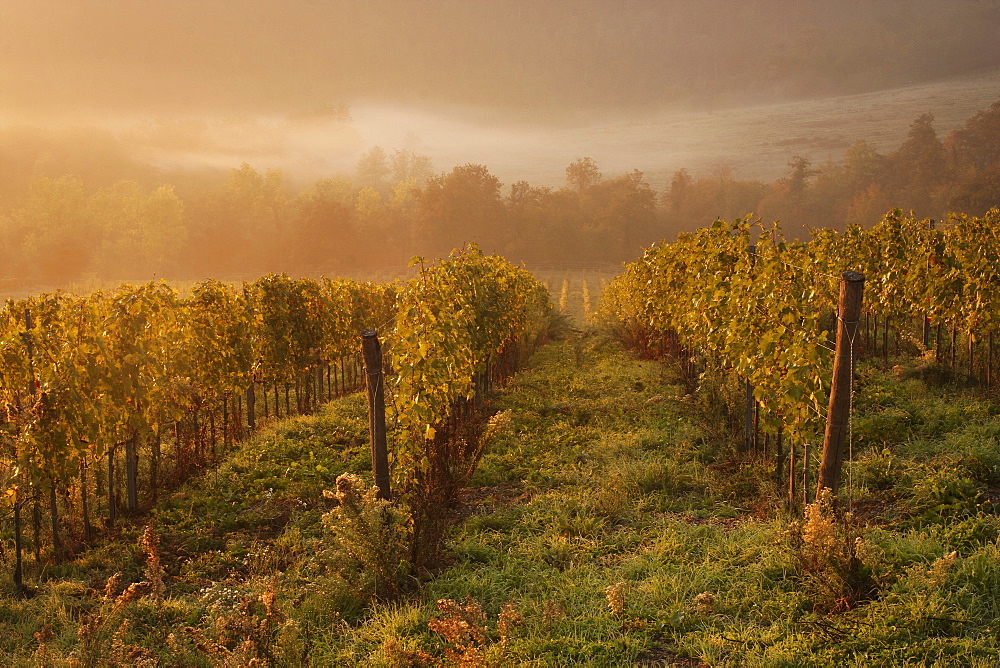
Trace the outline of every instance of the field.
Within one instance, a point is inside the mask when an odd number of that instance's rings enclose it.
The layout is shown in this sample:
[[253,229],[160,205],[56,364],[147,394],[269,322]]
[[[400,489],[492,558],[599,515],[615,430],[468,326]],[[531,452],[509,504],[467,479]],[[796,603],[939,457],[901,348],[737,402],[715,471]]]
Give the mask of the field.
[[558,311],[570,321],[580,326],[587,326],[593,324],[593,315],[604,288],[610,280],[620,273],[621,267],[610,265],[595,265],[584,268],[580,267],[554,266],[549,268],[537,269],[533,272],[540,282],[547,288]]
[[[735,390],[724,383],[697,391],[670,361],[641,360],[575,318],[492,398],[488,448],[475,475],[448,511],[451,524],[442,558],[387,601],[367,599],[384,544],[336,523],[331,491],[339,474],[370,471],[364,398],[357,394],[333,401],[318,414],[276,421],[174,492],[149,514],[120,525],[114,537],[63,562],[30,569],[31,598],[0,598],[0,651],[11,665],[285,665],[677,665],[993,665],[999,650],[994,626],[1000,611],[996,503],[1000,498],[1000,413],[989,395],[940,369],[917,368],[906,356],[864,363],[854,422],[855,460],[849,469],[851,519],[843,525],[817,504],[803,517],[801,500],[789,504],[771,451],[740,453],[738,431],[717,398]],[[569,283],[568,313],[583,313],[582,282],[600,284],[598,272],[561,272],[549,278],[550,287]],[[369,567],[344,571],[343,550],[354,550]],[[847,542],[863,568],[844,562]],[[152,581],[153,592],[128,585]]]
[[[788,174],[788,161],[797,154],[807,158],[815,165],[841,161],[845,149],[860,138],[874,144],[880,152],[891,153],[904,141],[910,122],[923,113],[933,113],[939,138],[956,128],[981,109],[987,109],[997,98],[1000,87],[1000,70],[977,77],[841,97],[809,100],[713,112],[649,118],[644,121],[595,128],[585,136],[587,145],[603,146],[608,158],[601,162],[597,149],[594,156],[601,164],[608,163],[609,172],[626,171],[632,168],[646,169],[650,182],[659,189],[668,187],[672,172],[683,167],[702,177],[718,166],[729,165],[736,179],[771,181]],[[611,164],[612,155],[629,155],[630,164]]]
[[[938,229],[895,211],[870,228],[818,234],[807,244],[791,244],[747,219],[715,223],[622,266],[551,265],[533,273],[473,246],[422,267],[418,279],[390,285],[266,276],[242,287],[208,281],[183,298],[166,285],[124,288],[114,295],[40,297],[6,305],[0,339],[4,424],[0,530],[5,590],[0,599],[0,650],[12,665],[118,666],[865,665],[993,665],[999,648],[994,628],[1000,611],[1000,405],[997,401],[996,286],[990,274],[999,243],[996,210]],[[389,364],[365,350],[365,374],[358,368],[357,333],[376,324]],[[357,387],[362,378],[386,405],[386,441],[367,442],[381,432]],[[832,411],[839,391],[848,398],[842,419]],[[865,301],[846,302],[847,285]]]
[[[650,110],[630,112],[628,120],[595,117],[585,113],[558,126],[523,122],[514,124],[485,112],[461,108],[395,106],[360,104],[350,108],[351,123],[336,120],[303,125],[267,117],[243,117],[241,123],[231,128],[224,118],[204,118],[205,145],[170,151],[168,143],[136,146],[138,158],[169,168],[232,168],[251,146],[254,166],[280,169],[295,181],[305,183],[332,173],[351,174],[361,154],[377,144],[387,150],[408,149],[430,157],[436,172],[467,163],[485,164],[507,185],[522,179],[536,186],[565,186],[565,167],[578,158],[590,155],[608,177],[640,169],[658,192],[666,188],[674,171],[686,167],[697,179],[724,165],[731,166],[734,178],[771,181],[787,173],[787,163],[795,154],[807,157],[816,165],[840,160],[845,149],[858,138],[874,143],[882,154],[896,150],[905,137],[910,122],[923,113],[933,113],[940,138],[995,101],[1000,89],[1000,69],[972,76],[861,94],[708,111]],[[95,119],[94,124],[119,134],[144,125],[142,117]]]
[[1000,666],[1000,47],[1000,3],[871,0],[798,6],[786,1],[661,2],[371,2],[262,11],[153,14],[139,2],[59,13],[0,6],[0,23],[21,26],[0,40],[6,97],[0,116],[0,668],[270,668],[739,667]]
[[909,123],[924,112],[934,114],[937,133],[941,137],[996,101],[1000,87],[1000,70],[983,75],[855,95],[710,111],[636,113],[630,121],[588,121],[561,128],[505,125],[500,122],[478,124],[462,116],[461,110],[427,110],[362,107],[352,111],[365,145],[415,146],[439,167],[473,161],[488,165],[506,184],[523,178],[534,185],[564,186],[566,166],[584,155],[592,157],[606,175],[614,176],[639,168],[658,192],[668,188],[672,172],[685,167],[699,179],[721,165],[731,166],[734,178],[769,182],[788,173],[787,163],[795,154],[809,158],[815,165],[841,160],[844,150],[859,138],[870,141],[883,153],[893,152],[905,139]]

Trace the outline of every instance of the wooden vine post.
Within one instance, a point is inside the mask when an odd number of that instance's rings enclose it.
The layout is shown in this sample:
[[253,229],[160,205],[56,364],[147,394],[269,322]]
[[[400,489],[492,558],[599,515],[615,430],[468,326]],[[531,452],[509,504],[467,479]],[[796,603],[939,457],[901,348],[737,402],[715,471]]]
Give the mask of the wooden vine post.
[[[247,427],[252,432],[256,430],[256,420],[255,407],[256,401],[254,377],[251,372],[249,384],[246,390],[247,418]],[[253,311],[248,287],[244,283],[243,288],[243,295],[246,312],[249,322],[252,323]],[[266,412],[266,387],[265,389],[264,399]]]
[[111,444],[108,448],[107,453],[108,461],[107,474],[108,478],[107,482],[108,510],[107,526],[109,529],[113,527],[116,519],[115,496],[115,456],[116,444]]
[[[745,397],[744,438],[744,449],[748,452],[756,452],[757,446],[756,422],[758,407],[754,395],[754,389],[748,377],[745,381],[744,393]],[[757,249],[756,245],[749,245],[748,250],[751,274],[755,263]]]
[[839,301],[836,346],[827,420],[816,495],[818,501],[824,488],[829,488],[834,496],[838,493],[844,454],[844,446],[850,420],[853,360],[856,349],[856,340],[863,295],[864,275],[848,270],[842,276]]
[[[925,312],[922,316],[922,341],[923,349],[927,350],[929,346],[930,338],[931,320],[929,315]],[[935,230],[935,219],[928,219],[928,230]],[[929,273],[931,265],[931,259],[929,256],[925,261],[925,267],[927,272]]]
[[134,431],[125,442],[126,489],[126,497],[127,509],[129,513],[135,513],[138,509],[138,450],[137,445],[138,433]]
[[23,582],[23,558],[22,529],[22,520],[21,511],[23,503],[20,497],[20,489],[15,489],[14,495],[13,510],[15,553],[15,566],[13,576],[13,581],[18,595],[24,595],[26,592]]
[[379,491],[379,499],[390,500],[390,483],[386,433],[383,364],[381,347],[376,331],[371,329],[367,329],[361,332],[363,357],[366,371],[373,476]]
[[[20,486],[15,489],[13,500],[13,510],[15,549],[15,560],[14,581],[15,587],[19,595],[24,595],[26,591],[23,582],[23,544],[22,540],[23,526],[21,512],[26,500],[22,500]],[[30,309],[25,308],[24,314],[26,331],[22,335],[27,348],[29,367],[31,371],[28,387],[28,393],[29,401],[33,401],[37,389],[33,363],[33,342],[30,332],[32,327]]]

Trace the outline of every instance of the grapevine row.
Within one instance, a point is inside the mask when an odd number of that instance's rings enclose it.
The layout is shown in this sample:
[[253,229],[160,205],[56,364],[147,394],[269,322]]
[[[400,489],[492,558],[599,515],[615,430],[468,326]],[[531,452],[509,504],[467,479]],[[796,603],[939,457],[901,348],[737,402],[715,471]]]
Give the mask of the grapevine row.
[[826,229],[815,230],[809,242],[787,242],[776,225],[768,228],[748,217],[732,223],[717,221],[711,227],[680,236],[677,242],[653,246],[609,285],[602,298],[600,317],[605,325],[617,329],[635,344],[654,353],[697,350],[706,365],[745,378],[765,411],[762,416],[800,441],[820,432],[825,415],[832,356],[830,334],[834,330],[838,285],[842,271],[853,270],[865,274],[865,307],[868,316],[890,321],[924,321],[930,325],[963,328],[970,343],[1000,326],[1000,210],[994,209],[981,218],[956,215],[943,227],[894,211],[870,228],[852,226],[843,232]]
[[[200,283],[184,300],[167,284],[125,286],[112,294],[97,293],[84,297],[56,293],[8,303],[0,313],[0,407],[0,491],[16,510],[31,499],[37,504],[47,495],[53,548],[60,551],[59,504],[76,510],[84,537],[92,535],[91,509],[97,505],[92,494],[106,496],[109,523],[124,506],[133,511],[138,507],[138,468],[142,460],[151,502],[169,478],[176,479],[214,453],[219,435],[224,445],[242,434],[246,423],[279,411],[279,388],[285,389],[285,412],[305,412],[350,383],[357,331],[373,322],[383,322],[392,318],[395,295],[392,287],[341,281],[317,281],[268,275],[240,290],[215,281]],[[173,439],[173,466],[167,470],[160,444]],[[123,458],[126,493],[116,490]],[[289,404],[293,387],[296,407]]]
[[514,372],[524,354],[535,346],[547,327],[551,306],[547,289],[526,271],[497,256],[486,256],[472,245],[431,267],[421,262],[420,273],[399,294],[397,317],[389,348],[392,364],[398,374],[391,386],[400,436],[391,462],[394,485],[413,518],[410,563],[416,566],[433,563],[443,539],[445,511],[459,488],[469,480],[484,450],[483,422],[489,411],[482,402],[492,385]]
[[398,373],[394,387],[400,429],[407,435],[397,456],[396,476],[404,485],[415,476],[428,475],[427,466],[446,466],[450,483],[456,483],[470,474],[479,456],[471,434],[467,434],[463,445],[456,438],[459,422],[492,383],[513,371],[521,361],[517,358],[533,347],[547,326],[551,305],[547,289],[528,272],[497,256],[487,256],[472,245],[433,266],[421,266],[420,274],[401,291],[391,348],[392,363]]
[[[942,225],[904,215],[898,210],[890,213],[870,229],[852,227],[842,234],[824,230],[816,233],[811,243],[817,264],[829,268],[852,265],[869,277],[866,283],[866,306],[870,316],[882,318],[886,334],[892,322],[926,322],[928,326],[919,329],[947,327],[952,329],[953,343],[956,330],[964,332],[970,346],[1000,328],[1000,209],[992,209],[984,217],[954,216]],[[939,337],[934,346],[939,359],[944,342]],[[925,332],[921,337],[921,345],[927,348],[931,344]],[[986,365],[987,377],[993,371]]]
[[[404,285],[381,286],[344,281],[316,281],[271,274],[239,289],[212,280],[200,284],[184,299],[165,284],[151,284],[81,297],[59,294],[8,303],[0,313],[0,401],[5,409],[0,423],[0,489],[19,522],[19,511],[30,502],[35,520],[35,553],[38,558],[39,508],[50,509],[53,552],[60,552],[60,527],[68,526],[66,511],[76,514],[73,526],[88,540],[92,533],[91,515],[104,498],[110,523],[122,509],[137,510],[139,461],[148,482],[147,500],[155,503],[158,490],[215,454],[217,433],[225,444],[242,435],[258,416],[279,415],[283,388],[284,412],[306,412],[337,392],[357,387],[358,333],[374,326],[384,331],[390,374],[389,391],[402,438],[394,453],[394,474],[413,506],[421,504],[428,478],[445,471],[451,484],[461,481],[478,459],[476,439],[456,439],[459,430],[473,434],[467,423],[492,383],[516,367],[518,355],[539,337],[549,309],[548,292],[524,270],[470,247],[436,264],[422,267],[417,278]],[[173,443],[172,464],[168,472],[161,445]],[[115,489],[124,477],[125,494]]]

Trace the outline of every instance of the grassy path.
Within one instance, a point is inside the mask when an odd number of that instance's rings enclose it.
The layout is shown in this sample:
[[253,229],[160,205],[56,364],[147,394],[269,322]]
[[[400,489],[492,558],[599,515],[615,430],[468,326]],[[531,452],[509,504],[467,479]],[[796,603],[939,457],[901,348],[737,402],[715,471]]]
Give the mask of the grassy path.
[[[760,591],[785,575],[786,566],[772,548],[784,526],[751,520],[746,501],[759,495],[757,476],[732,470],[721,482],[708,466],[714,448],[690,419],[691,411],[680,384],[659,363],[638,361],[605,340],[587,337],[554,344],[541,351],[498,401],[510,418],[491,443],[462,510],[467,517],[452,533],[453,565],[426,584],[421,600],[386,609],[343,641],[336,661],[361,664],[370,661],[401,665],[425,652],[438,657],[445,651],[498,665],[701,665],[700,657],[727,657],[733,643],[712,633],[740,633],[741,616],[759,617]],[[431,619],[471,623],[483,632],[476,640],[433,633],[427,626]],[[765,604],[771,615],[801,603],[792,595]],[[455,601],[460,607],[443,612],[430,605],[441,598]],[[740,592],[731,601],[722,587]]]

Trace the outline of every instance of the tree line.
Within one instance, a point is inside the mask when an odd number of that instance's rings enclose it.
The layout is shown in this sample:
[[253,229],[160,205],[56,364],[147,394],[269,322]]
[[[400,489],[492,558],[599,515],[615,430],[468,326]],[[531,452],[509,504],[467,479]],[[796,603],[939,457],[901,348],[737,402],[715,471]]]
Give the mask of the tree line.
[[0,218],[0,278],[22,278],[48,288],[89,277],[112,280],[254,276],[278,270],[302,275],[343,274],[374,268],[405,265],[413,254],[440,258],[469,241],[516,262],[620,262],[635,257],[645,245],[694,229],[716,218],[737,218],[751,211],[767,220],[780,220],[789,237],[805,237],[807,227],[843,228],[850,224],[872,225],[891,207],[914,211],[921,217],[942,217],[947,210],[979,216],[1000,202],[1000,100],[942,139],[936,133],[930,113],[915,118],[904,143],[888,154],[866,140],[857,140],[840,160],[817,166],[799,155],[791,158],[787,175],[771,183],[740,180],[724,165],[697,179],[685,169],[675,172],[666,190],[657,193],[640,170],[605,177],[595,161],[583,156],[568,166],[563,187],[535,186],[521,180],[506,186],[483,165],[465,164],[435,175],[429,158],[408,150],[389,152],[375,146],[362,156],[353,175],[318,179],[297,193],[282,172],[243,164],[218,181],[208,179],[200,187],[150,186],[148,177],[124,180],[89,190],[81,177],[53,170],[35,177],[16,195],[5,191]]
[[841,161],[815,165],[800,155],[789,160],[787,174],[773,183],[737,180],[727,167],[716,168],[711,175],[696,180],[684,169],[675,173],[664,197],[665,214],[672,227],[679,227],[689,221],[704,225],[715,218],[734,219],[751,211],[767,220],[779,220],[788,235],[807,238],[807,227],[843,229],[849,225],[872,226],[893,207],[915,212],[917,216],[942,219],[951,212],[980,216],[1000,203],[1000,99],[987,110],[980,111],[942,139],[933,128],[933,114],[922,114],[911,123],[906,139],[896,150],[883,154],[875,144],[859,138],[846,151]]

